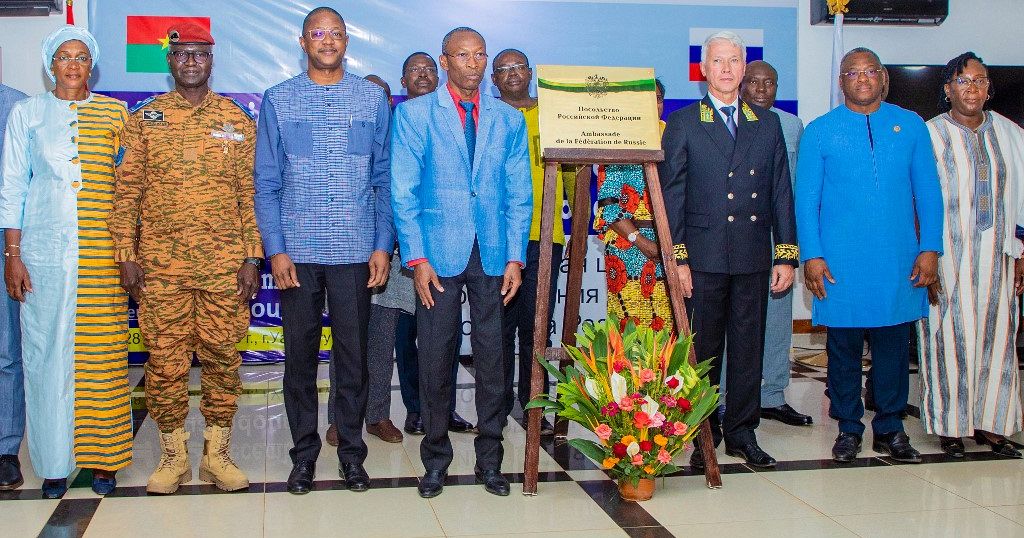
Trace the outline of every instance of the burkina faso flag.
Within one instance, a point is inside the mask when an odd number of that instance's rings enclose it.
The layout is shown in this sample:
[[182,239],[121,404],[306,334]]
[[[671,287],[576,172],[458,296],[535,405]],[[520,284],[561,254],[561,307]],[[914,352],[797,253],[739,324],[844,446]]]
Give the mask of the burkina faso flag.
[[168,73],[167,56],[169,44],[168,29],[183,22],[190,21],[210,30],[210,17],[205,17],[132,16],[127,16],[126,72]]

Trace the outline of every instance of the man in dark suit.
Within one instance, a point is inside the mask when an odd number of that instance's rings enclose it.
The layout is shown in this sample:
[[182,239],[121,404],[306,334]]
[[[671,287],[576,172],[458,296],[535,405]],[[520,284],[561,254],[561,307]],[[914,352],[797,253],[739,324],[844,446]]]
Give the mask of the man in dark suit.
[[[726,453],[759,467],[773,467],[777,462],[759,447],[754,433],[760,418],[760,387],[768,290],[778,294],[791,286],[798,259],[794,211],[786,146],[777,114],[739,100],[739,87],[745,71],[746,53],[741,37],[731,32],[719,32],[708,37],[702,48],[701,70],[708,82],[708,96],[670,116],[664,135],[665,160],[659,167],[681,287],[688,303],[698,361],[714,358],[710,381],[716,385],[722,377],[722,352],[728,344],[728,358],[725,375],[729,391],[724,416],[712,415],[711,423],[716,446],[725,437]],[[691,460],[691,466],[704,465],[699,449]]]

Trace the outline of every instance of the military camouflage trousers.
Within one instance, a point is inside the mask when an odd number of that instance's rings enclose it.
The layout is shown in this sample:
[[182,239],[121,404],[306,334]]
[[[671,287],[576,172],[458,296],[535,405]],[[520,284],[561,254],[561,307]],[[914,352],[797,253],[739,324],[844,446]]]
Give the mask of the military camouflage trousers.
[[177,286],[153,279],[147,279],[145,292],[138,313],[141,334],[150,354],[145,367],[146,406],[162,432],[167,433],[184,426],[189,409],[188,382],[193,353],[197,356],[201,365],[201,382],[202,398],[200,408],[208,426],[230,427],[237,408],[237,399],[242,389],[238,371],[242,360],[235,346],[247,333],[250,318],[248,303],[240,301],[234,290],[227,292],[213,292]]

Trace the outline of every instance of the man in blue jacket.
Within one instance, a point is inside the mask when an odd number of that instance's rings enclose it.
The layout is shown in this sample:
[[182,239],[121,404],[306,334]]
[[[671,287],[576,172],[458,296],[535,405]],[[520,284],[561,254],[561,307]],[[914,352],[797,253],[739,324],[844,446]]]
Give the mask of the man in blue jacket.
[[421,413],[426,433],[421,445],[421,456],[426,472],[418,487],[424,499],[440,495],[453,453],[448,433],[451,371],[461,333],[461,288],[465,285],[470,305],[479,435],[475,441],[477,478],[491,494],[509,495],[509,483],[500,470],[503,453],[501,442],[507,388],[502,348],[503,306],[515,295],[520,285],[532,212],[532,189],[525,123],[521,112],[478,90],[488,61],[485,40],[475,29],[460,27],[448,32],[442,43],[441,68],[448,73],[448,83],[430,94],[403,103],[395,110],[391,164],[394,218],[403,263],[414,268],[414,281],[419,300],[416,313],[420,360]]

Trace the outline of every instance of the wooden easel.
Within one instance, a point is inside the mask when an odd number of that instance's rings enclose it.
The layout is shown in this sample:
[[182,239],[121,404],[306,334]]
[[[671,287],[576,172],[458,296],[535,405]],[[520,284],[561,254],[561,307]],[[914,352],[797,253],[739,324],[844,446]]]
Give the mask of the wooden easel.
[[[558,170],[561,164],[585,165],[600,164],[642,164],[652,207],[654,223],[677,333],[684,336],[692,334],[679,284],[665,205],[656,164],[664,160],[664,151],[658,150],[579,149],[548,148],[543,150],[545,170],[541,216],[539,266],[537,290],[549,290],[553,263],[551,249],[553,236],[555,189]],[[568,276],[563,321],[562,341],[568,345],[576,345],[575,333],[580,309],[583,269],[586,257],[589,217],[591,206],[590,185],[576,184],[573,204]],[[537,495],[541,409],[535,408],[527,412],[528,421],[523,490],[524,495]],[[568,355],[561,347],[547,347],[549,293],[537,293],[533,349],[543,351],[544,360],[559,360],[560,370],[572,363]],[[701,444],[708,488],[721,488],[722,482],[710,429],[706,420],[701,426],[698,440]],[[531,399],[542,393],[545,375],[543,367],[534,362],[531,380]],[[566,420],[556,420],[556,437],[565,438],[568,425]],[[692,346],[688,359],[695,366],[696,362]]]

